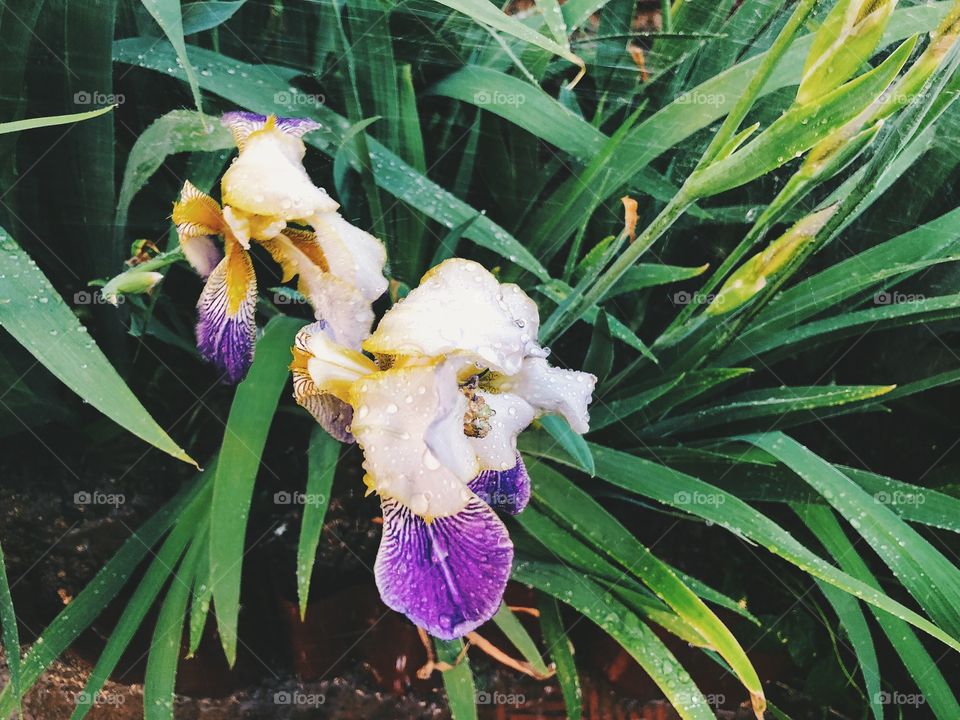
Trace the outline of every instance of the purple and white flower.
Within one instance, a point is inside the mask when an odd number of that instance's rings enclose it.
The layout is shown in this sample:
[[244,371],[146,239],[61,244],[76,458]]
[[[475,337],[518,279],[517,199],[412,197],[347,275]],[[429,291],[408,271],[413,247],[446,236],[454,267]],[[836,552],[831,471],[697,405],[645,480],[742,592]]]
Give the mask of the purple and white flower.
[[[242,379],[252,363],[256,330],[254,315],[257,296],[256,281],[249,252],[251,241],[261,244],[282,267],[284,283],[298,276],[298,288],[339,344],[358,349],[369,332],[374,318],[371,305],[388,287],[383,272],[387,254],[380,240],[347,222],[337,211],[340,206],[311,181],[302,163],[306,150],[301,135],[320,126],[309,120],[264,116],[246,112],[227,112],[221,120],[232,132],[240,153],[221,179],[222,206],[187,181],[175,206],[173,216],[183,253],[197,272],[208,280],[198,303],[197,345],[202,356],[219,367],[231,383]],[[224,253],[213,239],[222,236]]]
[[539,316],[536,304],[516,285],[502,284],[477,262],[451,258],[428,272],[417,288],[388,312],[361,348],[371,356],[339,345],[322,322],[303,328],[296,341],[293,365],[295,396],[335,437],[357,440],[364,453],[365,484],[380,496],[384,518],[383,536],[375,567],[376,580],[384,602],[435,636],[448,639],[461,636],[487,621],[498,609],[511,568],[513,549],[507,530],[494,509],[513,514],[523,510],[530,496],[530,481],[516,447],[517,437],[539,414],[560,413],[577,433],[588,431],[588,408],[596,379],[588,373],[554,368],[546,361],[547,351],[538,345]]

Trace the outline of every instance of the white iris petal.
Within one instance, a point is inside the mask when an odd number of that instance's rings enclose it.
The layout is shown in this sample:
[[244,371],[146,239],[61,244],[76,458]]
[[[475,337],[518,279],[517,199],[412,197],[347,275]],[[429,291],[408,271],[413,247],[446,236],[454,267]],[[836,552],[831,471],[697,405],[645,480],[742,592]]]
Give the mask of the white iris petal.
[[450,355],[467,358],[482,366],[508,374],[518,372],[525,353],[525,339],[501,293],[501,287],[494,276],[477,263],[460,259],[451,259],[429,271],[414,290],[384,316],[376,330],[364,344],[366,350],[387,355],[440,357]]
[[436,366],[399,367],[364,377],[352,386],[351,403],[354,409],[352,432],[364,450],[364,465],[372,487],[382,494],[395,498],[421,516],[439,517],[455,514],[465,506],[472,495],[465,483],[480,471],[462,429],[465,402],[445,402],[449,388],[441,388],[439,383],[453,384],[453,390],[458,388],[448,369]]
[[523,398],[540,413],[557,413],[563,416],[575,432],[582,434],[589,430],[589,417],[588,408],[596,382],[595,376],[585,372],[561,369],[552,367],[542,358],[532,357],[525,360],[520,372],[513,376],[501,377],[494,382],[500,391],[516,394]]
[[489,418],[490,429],[484,437],[469,438],[469,442],[476,454],[482,470],[507,471],[516,464],[517,437],[532,421],[536,413],[535,409],[524,399],[511,393],[481,393],[485,402],[495,414]]

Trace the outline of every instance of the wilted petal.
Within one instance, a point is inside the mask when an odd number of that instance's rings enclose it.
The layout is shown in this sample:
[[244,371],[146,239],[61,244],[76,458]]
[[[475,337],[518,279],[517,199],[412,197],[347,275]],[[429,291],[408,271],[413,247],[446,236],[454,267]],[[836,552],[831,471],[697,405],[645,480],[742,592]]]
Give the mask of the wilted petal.
[[513,393],[523,398],[540,413],[558,413],[564,417],[575,432],[582,434],[589,430],[589,417],[588,408],[596,382],[596,377],[588,373],[551,367],[545,359],[533,357],[524,361],[520,372],[512,376],[496,378],[492,383],[502,392]]
[[426,273],[419,286],[386,313],[376,330],[364,344],[364,348],[376,354],[421,357],[460,356],[509,375],[519,371],[527,343],[501,294],[501,286],[491,273],[476,262],[453,258],[444,262]]
[[527,401],[515,394],[483,392],[481,395],[485,402],[494,413],[487,421],[490,430],[482,437],[469,437],[468,441],[476,453],[481,468],[485,470],[507,470],[515,465],[517,454],[517,435],[528,427],[536,415],[536,411]]
[[467,505],[457,514],[426,522],[395,499],[385,497],[382,502],[384,518],[383,535],[374,569],[377,586],[385,603],[434,636],[443,639],[457,638],[478,627],[495,614],[499,607],[510,572],[514,549],[505,527],[494,511],[472,493]]
[[243,379],[253,360],[256,329],[254,318],[257,295],[254,271],[250,255],[234,242],[227,245],[227,254],[210,275],[206,283],[198,303],[197,345],[200,355],[225,372],[229,382],[235,383]]
[[[456,384],[456,378],[449,366],[441,364],[396,368],[367,376],[353,385],[350,402],[354,409],[352,432],[363,448],[368,484],[383,496],[395,498],[420,516],[435,517],[451,515],[460,511],[472,496],[466,485],[479,471],[475,456],[463,432],[463,420],[467,399],[461,395],[458,401],[448,402],[446,389],[441,393],[439,384]],[[453,431],[454,423],[449,420],[459,418],[459,426]],[[441,452],[443,462],[434,452]]]
[[319,213],[335,212],[339,206],[326,192],[312,183],[302,163],[306,148],[289,120],[281,123],[272,116],[261,119],[250,114],[229,113],[221,120],[232,130],[241,152],[224,175],[221,184],[223,202],[248,214],[274,217],[287,221],[301,220]]
[[350,223],[337,213],[329,213],[308,219],[308,223],[314,228],[318,242],[326,259],[329,272],[357,288],[360,293],[367,302],[372,302],[378,298],[386,291],[388,282],[383,273],[386,257],[386,251],[380,240]]
[[210,237],[219,234],[223,231],[224,223],[219,204],[211,197],[203,193],[187,180],[181,191],[180,200],[174,203],[172,218],[177,230],[180,245],[187,260],[201,277],[207,278],[222,258],[222,254]]
[[519,514],[529,502],[531,491],[530,479],[520,454],[516,454],[514,467],[501,471],[490,470],[480,473],[469,485],[479,498],[495,509],[513,515]]

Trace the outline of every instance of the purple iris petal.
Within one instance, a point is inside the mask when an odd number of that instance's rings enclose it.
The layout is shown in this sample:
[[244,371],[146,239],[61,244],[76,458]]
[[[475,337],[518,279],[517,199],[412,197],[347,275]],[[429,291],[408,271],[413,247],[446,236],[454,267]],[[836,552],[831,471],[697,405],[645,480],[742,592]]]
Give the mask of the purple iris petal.
[[489,505],[498,510],[513,515],[520,513],[526,506],[530,498],[531,489],[529,476],[522,459],[518,453],[516,466],[506,471],[483,471],[469,485],[470,489]]
[[383,601],[391,608],[406,615],[409,619],[435,637],[446,639],[461,637],[490,619],[498,610],[510,572],[513,555],[513,547],[506,528],[493,510],[475,495],[463,510],[455,515],[433,519],[429,523],[392,498],[381,499],[384,518],[383,535],[375,566],[375,577]]
[[[254,315],[256,300],[256,288],[251,264],[246,252],[238,255],[225,257],[217,266],[208,278],[198,304],[198,321],[196,329],[197,348],[202,357],[211,362],[224,372],[229,383],[235,384],[244,378],[253,360],[256,331]],[[237,265],[242,279],[237,279],[235,269],[233,282],[245,282],[244,293],[237,307],[231,312],[228,288],[231,261]]]
[[[267,116],[245,111],[231,111],[221,115],[221,123],[228,127],[245,127],[252,131],[261,127],[266,120]],[[289,118],[276,116],[276,124],[279,129],[288,134],[300,137],[306,133],[321,127],[320,123],[313,120],[302,118]]]

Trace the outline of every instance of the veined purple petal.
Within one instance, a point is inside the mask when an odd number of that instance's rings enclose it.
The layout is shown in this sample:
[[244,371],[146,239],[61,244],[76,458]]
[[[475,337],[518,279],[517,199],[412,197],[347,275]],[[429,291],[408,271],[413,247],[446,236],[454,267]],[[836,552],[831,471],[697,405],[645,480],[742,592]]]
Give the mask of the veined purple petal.
[[409,619],[435,637],[446,639],[461,637],[490,619],[499,607],[510,572],[513,555],[513,546],[505,527],[494,511],[475,495],[463,510],[454,515],[432,519],[429,523],[392,498],[382,498],[384,521],[383,534],[375,566],[375,577],[383,601],[391,608],[406,615]]
[[238,248],[229,252],[209,276],[198,303],[198,321],[196,329],[197,347],[202,357],[211,362],[226,374],[226,380],[233,385],[244,378],[253,360],[256,329],[254,315],[257,293],[252,263],[248,254]]
[[[239,146],[251,133],[263,128],[268,116],[245,111],[231,111],[224,113],[221,117],[221,123],[232,131]],[[298,118],[276,117],[276,127],[286,133],[300,138],[306,133],[321,127],[320,123],[310,119]]]
[[490,470],[482,472],[473,480],[469,484],[470,489],[486,503],[497,510],[513,515],[520,513],[528,504],[531,492],[530,479],[521,456],[517,453],[517,463],[513,468],[503,471]]

